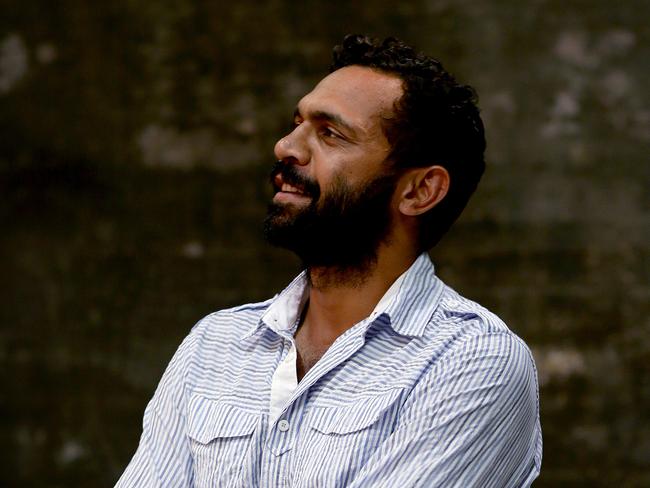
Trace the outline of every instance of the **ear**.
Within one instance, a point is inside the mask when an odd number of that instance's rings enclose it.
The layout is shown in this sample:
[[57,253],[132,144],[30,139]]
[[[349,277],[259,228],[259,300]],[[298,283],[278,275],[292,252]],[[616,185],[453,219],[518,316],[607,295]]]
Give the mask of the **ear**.
[[403,176],[403,184],[400,196],[399,209],[402,214],[409,216],[416,216],[426,212],[439,203],[446,195],[448,191],[450,183],[450,177],[448,171],[442,166],[435,165],[430,167],[415,168],[411,169]]

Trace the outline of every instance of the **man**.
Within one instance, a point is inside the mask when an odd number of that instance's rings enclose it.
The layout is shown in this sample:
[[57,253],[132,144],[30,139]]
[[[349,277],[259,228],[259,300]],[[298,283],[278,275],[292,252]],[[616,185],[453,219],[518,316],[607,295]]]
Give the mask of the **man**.
[[278,160],[271,177],[275,192],[265,224],[268,240],[297,252],[306,270],[272,300],[217,312],[199,322],[177,351],[145,413],[141,444],[117,486],[368,487],[528,487],[541,469],[541,443],[536,372],[529,350],[495,315],[452,290],[437,278],[426,251],[437,242],[464,208],[484,169],[484,134],[472,88],[458,84],[436,61],[391,38],[381,43],[362,36],[348,36],[334,52],[333,71],[297,104],[292,132],[278,141],[274,150]]

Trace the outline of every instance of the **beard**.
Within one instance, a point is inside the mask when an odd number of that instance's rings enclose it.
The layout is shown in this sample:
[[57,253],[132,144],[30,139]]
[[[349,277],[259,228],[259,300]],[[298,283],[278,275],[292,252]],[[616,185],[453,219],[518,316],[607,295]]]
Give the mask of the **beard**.
[[271,181],[280,172],[284,181],[301,189],[302,193],[311,199],[309,204],[302,207],[290,204],[270,203],[264,225],[264,230],[267,240],[273,245],[291,250],[298,255],[307,269],[317,267],[328,268],[349,276],[351,272],[362,276],[376,263],[379,246],[388,241],[391,226],[390,205],[398,176],[392,171],[357,186],[350,186],[341,174],[336,175],[330,187],[324,192],[317,183],[298,173],[294,165],[277,162],[271,173]]

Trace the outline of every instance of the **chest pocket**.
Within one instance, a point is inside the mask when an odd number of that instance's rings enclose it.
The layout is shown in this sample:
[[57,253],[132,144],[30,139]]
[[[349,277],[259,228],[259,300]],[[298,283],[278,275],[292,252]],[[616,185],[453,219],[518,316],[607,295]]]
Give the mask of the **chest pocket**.
[[347,405],[332,407],[315,407],[311,410],[308,422],[311,433],[299,449],[301,457],[306,460],[318,459],[318,462],[306,462],[299,464],[303,467],[294,486],[301,487],[326,486],[346,486],[358,471],[381,444],[392,432],[398,411],[402,389],[392,389],[381,394],[361,398]]
[[246,457],[253,441],[253,433],[259,424],[260,414],[244,410],[238,407],[220,400],[209,399],[199,395],[194,395],[189,402],[187,431],[194,460],[195,487],[239,486],[239,476]]
[[[349,405],[338,407],[330,407],[314,408],[311,414],[310,427],[323,434],[338,435],[346,435],[367,429],[380,420],[388,410],[394,406],[402,391],[401,389],[393,389],[380,395],[360,399]],[[388,420],[388,427],[392,427],[392,418],[383,420]]]

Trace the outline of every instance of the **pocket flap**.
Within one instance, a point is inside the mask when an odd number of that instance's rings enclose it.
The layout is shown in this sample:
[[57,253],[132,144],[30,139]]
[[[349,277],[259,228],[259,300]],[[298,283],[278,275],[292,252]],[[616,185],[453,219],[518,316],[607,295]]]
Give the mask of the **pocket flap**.
[[246,436],[252,434],[259,419],[260,415],[240,408],[220,400],[214,400],[195,394],[190,400],[188,412],[188,435],[200,443],[206,444],[217,438],[225,438]]
[[338,407],[317,407],[312,410],[310,422],[311,427],[322,433],[329,434],[344,434],[356,432],[366,428],[377,422],[384,412],[390,408],[395,402],[401,393],[402,389],[393,389],[385,393],[371,397],[364,398],[349,405]]

